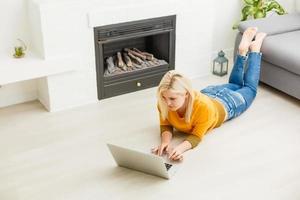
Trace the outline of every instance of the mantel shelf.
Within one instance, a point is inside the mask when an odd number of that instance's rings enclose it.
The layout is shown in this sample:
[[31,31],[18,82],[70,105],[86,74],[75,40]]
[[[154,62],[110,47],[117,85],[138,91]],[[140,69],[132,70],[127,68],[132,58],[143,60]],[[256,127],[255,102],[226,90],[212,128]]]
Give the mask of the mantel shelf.
[[29,52],[27,52],[24,58],[18,58],[9,57],[9,55],[0,55],[0,85],[3,85],[16,82],[44,77],[57,74],[74,71],[77,69],[80,63],[78,56],[67,56],[49,60],[45,60]]

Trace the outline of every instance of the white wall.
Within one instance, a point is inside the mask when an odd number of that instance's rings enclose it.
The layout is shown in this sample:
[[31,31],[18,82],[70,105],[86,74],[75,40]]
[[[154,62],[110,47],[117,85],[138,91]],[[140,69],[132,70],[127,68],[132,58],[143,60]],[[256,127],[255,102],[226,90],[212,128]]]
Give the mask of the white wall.
[[30,36],[28,24],[27,11],[26,6],[27,8],[27,1],[25,0],[1,0],[0,3],[0,23],[1,27],[0,32],[0,52],[10,53],[13,52],[13,46],[17,38],[21,38],[23,40],[28,44],[30,44]]
[[299,0],[277,0],[286,10],[287,12],[291,13],[296,12],[296,2]]
[[214,20],[213,37],[213,53],[212,57],[215,57],[217,52],[220,50],[224,50],[227,55],[229,58],[232,50],[235,38],[236,31],[232,29],[233,24],[240,18],[240,9],[242,5],[242,0],[229,0],[223,1],[215,0]]
[[296,11],[300,13],[300,0],[295,0],[295,3]]
[[[29,48],[31,43],[28,23],[27,12],[27,0],[1,0],[0,3],[0,54],[13,55],[13,48],[18,38],[22,39],[26,43]],[[36,99],[37,97],[36,87],[36,83],[35,79],[30,81],[26,81],[14,84],[5,85],[0,88],[0,107],[19,103]]]
[[[215,57],[216,53],[217,52],[222,49],[229,55],[227,56],[231,58],[234,45],[235,37],[237,31],[232,29],[233,24],[240,19],[241,14],[241,9],[244,5],[242,0],[229,0],[223,1],[215,0],[214,17],[213,46],[213,52],[212,57]],[[300,0],[277,0],[288,12],[295,12],[295,2]],[[300,8],[300,4],[298,7]]]

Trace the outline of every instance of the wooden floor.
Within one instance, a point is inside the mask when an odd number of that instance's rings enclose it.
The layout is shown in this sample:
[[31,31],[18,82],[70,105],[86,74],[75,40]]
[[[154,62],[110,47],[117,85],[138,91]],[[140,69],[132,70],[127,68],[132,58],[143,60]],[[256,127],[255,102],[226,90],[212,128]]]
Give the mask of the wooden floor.
[[[148,151],[159,143],[158,115],[156,109],[155,88],[149,89],[104,100],[97,103],[55,113],[48,113],[39,102],[31,102],[0,109],[0,200],[56,200],[155,199],[248,200],[267,199],[300,200],[300,101],[292,98],[265,85],[260,85],[258,95],[251,107],[241,116],[210,132],[196,149],[187,153],[182,167],[170,181],[122,168],[117,167],[107,149],[106,142],[123,143],[143,151]],[[200,89],[211,84],[223,83],[226,79],[211,76],[193,81],[195,89]]]

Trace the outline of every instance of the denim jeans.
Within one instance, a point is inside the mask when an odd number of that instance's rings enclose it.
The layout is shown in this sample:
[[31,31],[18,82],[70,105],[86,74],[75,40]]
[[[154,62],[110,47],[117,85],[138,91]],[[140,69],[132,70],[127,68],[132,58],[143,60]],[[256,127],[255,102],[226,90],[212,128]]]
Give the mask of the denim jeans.
[[260,73],[261,58],[262,54],[255,52],[249,52],[247,56],[237,55],[232,71],[230,75],[228,84],[209,86],[200,91],[206,95],[218,100],[224,105],[227,111],[227,121],[238,116],[244,112],[251,104],[256,96]]

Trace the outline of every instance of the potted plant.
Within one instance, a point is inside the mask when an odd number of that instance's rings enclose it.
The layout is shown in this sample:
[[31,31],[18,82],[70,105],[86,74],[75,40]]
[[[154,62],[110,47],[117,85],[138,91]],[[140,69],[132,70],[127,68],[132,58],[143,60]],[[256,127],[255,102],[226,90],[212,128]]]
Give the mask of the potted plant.
[[13,56],[16,58],[20,58],[24,57],[25,53],[25,52],[27,48],[24,41],[20,40],[22,39],[17,39],[19,44],[18,45],[14,47],[14,52]]
[[[239,21],[246,21],[248,18],[253,19],[264,18],[266,17],[268,12],[274,12],[278,14],[278,15],[282,15],[287,13],[285,10],[277,1],[273,0],[243,0],[245,5],[244,6],[241,11],[241,20]],[[233,29],[237,29],[238,26],[240,22],[238,22],[234,24]]]

